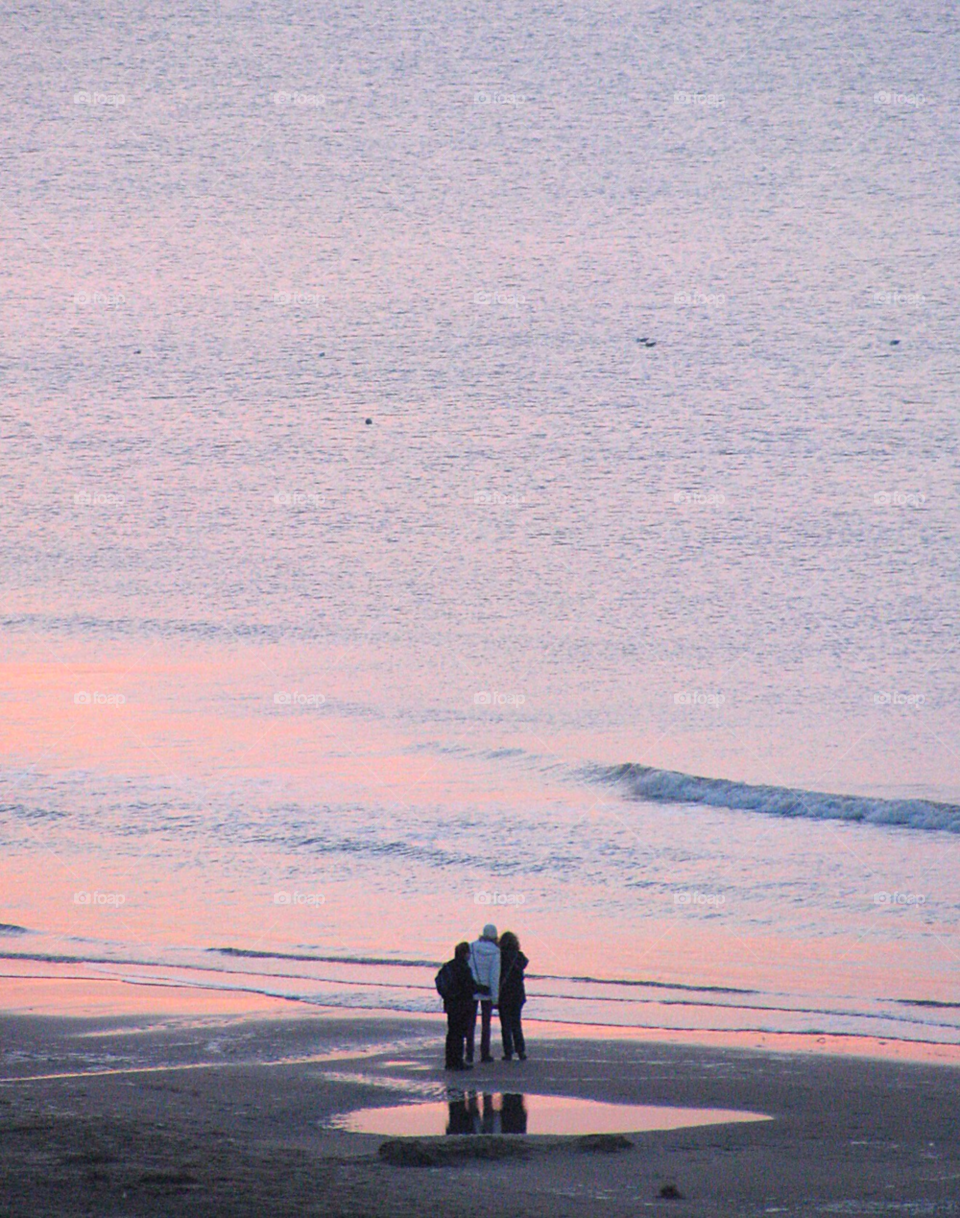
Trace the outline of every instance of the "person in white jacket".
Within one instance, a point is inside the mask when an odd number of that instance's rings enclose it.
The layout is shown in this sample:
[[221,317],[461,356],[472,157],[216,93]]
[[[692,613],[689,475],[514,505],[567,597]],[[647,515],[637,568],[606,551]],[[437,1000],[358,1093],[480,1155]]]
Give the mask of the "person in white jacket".
[[481,1062],[487,1063],[493,1060],[491,1053],[491,1027],[492,1011],[499,999],[501,956],[498,944],[497,928],[492,924],[486,924],[479,939],[470,944],[469,964],[475,983],[474,1003],[472,1017],[469,1021],[466,1042],[466,1061],[471,1064],[474,1058],[477,1005],[479,1001],[481,1016]]

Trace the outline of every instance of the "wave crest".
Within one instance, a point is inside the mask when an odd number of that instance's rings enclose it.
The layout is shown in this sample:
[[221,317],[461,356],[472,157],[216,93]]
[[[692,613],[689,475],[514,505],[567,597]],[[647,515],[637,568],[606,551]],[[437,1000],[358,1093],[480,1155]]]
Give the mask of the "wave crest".
[[690,803],[760,812],[774,815],[815,819],[835,819],[909,828],[960,833],[960,807],[921,799],[893,800],[867,796],[854,796],[779,787],[748,784],[729,780],[704,777],[630,763],[617,766],[595,768],[593,779],[623,787],[630,798],[665,803]]

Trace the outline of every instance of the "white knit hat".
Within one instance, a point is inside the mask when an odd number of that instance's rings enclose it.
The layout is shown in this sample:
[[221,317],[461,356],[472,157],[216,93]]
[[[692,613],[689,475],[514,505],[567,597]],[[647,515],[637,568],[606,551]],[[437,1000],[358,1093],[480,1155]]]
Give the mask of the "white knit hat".
[[483,929],[481,937],[486,940],[496,941],[498,937],[497,927],[493,924],[486,924]]

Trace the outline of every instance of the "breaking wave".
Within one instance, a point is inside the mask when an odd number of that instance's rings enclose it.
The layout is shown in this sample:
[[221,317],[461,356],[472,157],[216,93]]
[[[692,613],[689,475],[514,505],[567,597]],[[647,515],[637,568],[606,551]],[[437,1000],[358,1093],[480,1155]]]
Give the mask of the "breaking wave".
[[854,821],[880,825],[960,833],[960,807],[921,799],[892,800],[866,796],[854,796],[743,783],[724,779],[710,778],[628,763],[612,767],[596,767],[590,774],[595,780],[619,786],[633,799],[676,804],[689,803],[760,812],[778,816]]

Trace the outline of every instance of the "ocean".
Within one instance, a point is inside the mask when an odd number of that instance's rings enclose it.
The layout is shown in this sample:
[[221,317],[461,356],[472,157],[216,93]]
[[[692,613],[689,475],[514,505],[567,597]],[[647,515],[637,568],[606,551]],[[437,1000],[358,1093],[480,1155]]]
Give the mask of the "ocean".
[[563,1026],[898,1043],[906,1053],[959,1038],[960,772],[958,768],[957,225],[958,16],[950,8],[897,1],[883,11],[769,6],[358,4],[301,8],[225,0],[179,12],[157,4],[5,6],[0,392],[3,755],[0,773],[0,974],[279,995],[330,1008],[436,1012],[435,967],[488,921],[517,932],[531,961],[527,1018]]

